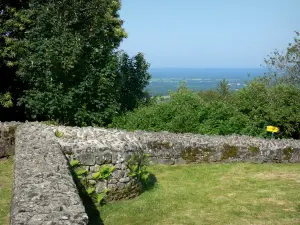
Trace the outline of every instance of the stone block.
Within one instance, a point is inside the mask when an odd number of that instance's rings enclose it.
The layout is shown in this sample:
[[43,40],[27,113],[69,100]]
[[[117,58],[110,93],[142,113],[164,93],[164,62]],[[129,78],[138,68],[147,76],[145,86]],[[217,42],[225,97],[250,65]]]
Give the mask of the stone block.
[[91,152],[87,152],[85,153],[84,153],[80,155],[79,156],[78,158],[81,164],[87,166],[91,166],[95,165],[95,153]]
[[96,187],[96,192],[99,193],[103,192],[108,186],[106,181],[98,181],[95,187]]
[[130,179],[129,177],[123,177],[125,178],[121,178],[119,181],[122,183],[127,183],[131,180]]
[[112,153],[110,151],[106,151],[102,153],[100,153],[100,154],[96,156],[96,164],[100,165],[112,163]]

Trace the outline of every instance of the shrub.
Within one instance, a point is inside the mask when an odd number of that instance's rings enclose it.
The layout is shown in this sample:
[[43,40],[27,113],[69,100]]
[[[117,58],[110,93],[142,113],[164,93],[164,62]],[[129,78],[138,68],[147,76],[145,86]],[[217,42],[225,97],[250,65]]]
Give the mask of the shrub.
[[128,113],[114,119],[110,127],[116,127],[129,130],[168,131],[178,133],[189,132],[193,133],[221,135],[237,134],[241,134],[262,137],[271,137],[266,131],[266,126],[271,125],[280,127],[280,133],[275,135],[278,137],[287,138],[300,138],[300,100],[300,88],[289,84],[279,84],[272,86],[267,82],[254,80],[241,90],[229,94],[224,97],[215,91],[202,91],[198,93],[188,90],[185,86],[181,86],[178,91],[170,94],[170,101],[157,103],[153,101],[151,105],[138,108],[134,112]]

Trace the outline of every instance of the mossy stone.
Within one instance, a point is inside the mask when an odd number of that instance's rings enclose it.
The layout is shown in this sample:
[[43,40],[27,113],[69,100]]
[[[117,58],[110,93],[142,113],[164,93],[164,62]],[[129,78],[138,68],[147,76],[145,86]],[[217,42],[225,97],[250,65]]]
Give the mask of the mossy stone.
[[294,151],[292,148],[293,147],[289,147],[284,149],[283,148],[284,160],[290,160]]
[[253,146],[249,145],[251,146],[248,146],[248,150],[254,154],[258,154],[260,150],[259,147]]
[[225,159],[231,158],[237,156],[238,151],[238,147],[237,146],[233,146],[226,144],[224,144],[223,147],[223,151],[222,160],[227,160]]

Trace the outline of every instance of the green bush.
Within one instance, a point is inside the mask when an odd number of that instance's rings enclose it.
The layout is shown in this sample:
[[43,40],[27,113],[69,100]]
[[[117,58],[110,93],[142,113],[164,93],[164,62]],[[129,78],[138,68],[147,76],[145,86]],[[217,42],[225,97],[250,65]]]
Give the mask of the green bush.
[[148,106],[140,107],[134,111],[115,118],[110,126],[129,130],[168,131],[178,133],[189,132],[193,133],[221,135],[240,134],[263,137],[271,137],[266,131],[266,126],[271,125],[279,127],[281,132],[275,136],[283,138],[294,138],[299,139],[300,129],[300,89],[295,86],[287,84],[279,84],[272,86],[265,82],[254,80],[241,90],[223,96],[217,91],[212,90],[208,91],[202,91],[198,93],[189,90],[183,85],[179,88],[177,92],[170,93],[170,100],[166,102],[153,102]]

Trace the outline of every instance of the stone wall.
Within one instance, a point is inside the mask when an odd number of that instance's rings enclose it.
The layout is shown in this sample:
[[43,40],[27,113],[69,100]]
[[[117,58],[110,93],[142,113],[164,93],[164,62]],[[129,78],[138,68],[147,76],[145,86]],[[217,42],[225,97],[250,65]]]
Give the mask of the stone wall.
[[[138,148],[138,144],[129,146],[126,141],[120,139],[112,133],[108,132],[104,129],[68,127],[52,127],[54,133],[57,130],[64,135],[60,138],[56,138],[61,147],[62,152],[65,154],[69,161],[74,160],[79,160],[81,165],[83,165],[89,173],[88,178],[89,184],[96,187],[96,193],[100,193],[107,189],[109,190],[105,201],[109,201],[132,198],[138,196],[141,192],[141,185],[136,178],[129,176],[130,171],[127,167],[126,162]],[[92,174],[98,171],[103,165],[112,166],[116,169],[112,173],[111,177],[107,180],[97,180],[93,179]]]
[[154,163],[165,164],[195,163],[208,162],[245,162],[264,163],[268,162],[283,163],[300,163],[300,140],[282,139],[263,139],[246,136],[212,136],[189,134],[173,134],[165,132],[160,133],[134,132],[131,135],[138,139],[143,149],[151,155],[151,159]]
[[0,158],[9,156],[14,155],[15,143],[15,131],[18,125],[22,124],[21,123],[13,122],[1,123],[0,121]]
[[[152,163],[173,165],[185,163],[236,162],[246,162],[263,163],[267,162],[284,163],[300,163],[300,140],[268,140],[243,136],[210,136],[190,134],[174,134],[166,132],[153,133],[140,131],[134,132],[128,132],[120,130],[87,127],[83,128],[58,126],[48,126],[38,123],[26,123],[18,126],[16,134],[14,182],[11,215],[11,224],[87,224],[88,220],[85,210],[80,198],[69,169],[69,161],[74,160],[79,160],[83,167],[92,174],[104,165],[115,166],[115,170],[108,181],[96,181],[88,176],[88,182],[95,186],[98,193],[102,192],[105,188],[111,189],[107,200],[118,200],[124,198],[136,197],[141,191],[141,186],[138,181],[129,176],[129,170],[126,165],[127,160],[138,150],[142,150],[150,154],[150,159]],[[9,126],[0,123],[1,142],[4,150],[13,145],[13,132]],[[59,132],[61,137],[56,137],[55,132]]]
[[17,128],[16,137],[14,168],[14,179],[11,212],[11,225],[84,225],[88,223],[88,218],[68,167],[67,159],[61,151],[60,146],[56,140],[51,128],[35,123],[27,123]]
[[86,127],[88,128],[82,128],[58,127],[65,135],[59,141],[65,153],[71,152],[78,158],[87,165],[92,166],[104,162],[113,163],[119,167],[124,166],[123,162],[130,158],[133,153],[139,149],[141,149],[150,154],[150,160],[156,164],[175,164],[190,163],[213,162],[250,162],[259,163],[272,162],[295,163],[300,162],[300,141],[289,139],[263,139],[246,136],[213,136],[190,134],[176,134],[165,132],[145,132],[141,131],[133,132],[128,132],[119,130],[96,128]]

